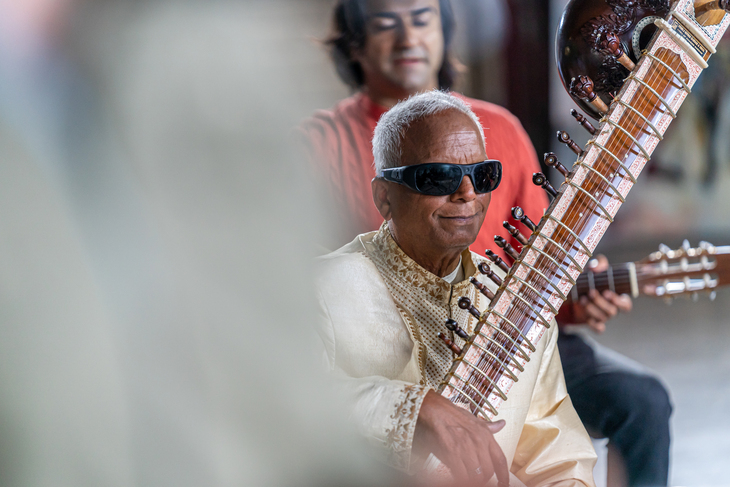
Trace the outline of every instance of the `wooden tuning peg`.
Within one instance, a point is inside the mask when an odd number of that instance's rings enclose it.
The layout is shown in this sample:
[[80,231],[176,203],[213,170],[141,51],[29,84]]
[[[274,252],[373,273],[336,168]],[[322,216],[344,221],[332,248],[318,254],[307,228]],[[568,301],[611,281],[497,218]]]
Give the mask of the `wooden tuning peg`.
[[527,245],[528,240],[513,226],[506,221],[504,221],[503,226],[522,246]]
[[478,319],[481,319],[481,314],[472,304],[471,300],[467,297],[464,296],[459,299],[458,304],[459,307],[469,312],[473,316]]
[[578,98],[586,101],[590,103],[602,114],[607,112],[608,108],[601,98],[593,91],[594,87],[594,84],[590,77],[583,75],[571,79],[569,90],[572,95]]
[[504,261],[504,260],[491,250],[487,249],[485,253],[489,259],[501,269],[505,272],[509,272],[509,267]]
[[463,350],[459,347],[443,333],[439,333],[438,336],[451,350],[454,353],[458,356],[460,356],[463,352]]
[[471,338],[463,329],[459,327],[458,323],[454,319],[450,319],[446,321],[446,327],[451,331],[464,340],[467,341]]
[[570,114],[577,120],[580,125],[584,128],[592,135],[596,134],[597,130],[582,114],[578,113],[575,109],[571,109]]
[[519,254],[502,236],[496,235],[494,238],[495,243],[501,248],[505,250],[508,255],[515,260],[519,260]]
[[554,198],[557,197],[558,192],[550,183],[544,173],[534,173],[532,180],[534,184],[541,187]]
[[555,168],[557,170],[566,178],[569,176],[569,172],[565,166],[560,163],[555,153],[553,152],[549,152],[544,154],[544,162],[547,166]]
[[494,293],[489,290],[486,286],[473,277],[472,278],[471,276],[470,281],[485,297],[487,297],[490,301],[494,299],[495,295]]
[[620,63],[630,71],[634,71],[635,65],[625,53],[621,45],[621,42],[618,36],[614,33],[607,33],[600,42],[600,48],[609,52],[612,56],[616,57],[619,63]]
[[579,157],[583,155],[583,151],[571,138],[569,134],[565,131],[558,131],[557,134],[558,141],[559,141],[565,144],[575,153],[579,156]]
[[514,219],[522,222],[526,226],[533,232],[536,231],[537,227],[530,219],[530,218],[525,215],[524,210],[520,207],[513,207],[511,211],[512,215]]
[[484,275],[485,275],[494,282],[497,286],[501,286],[503,281],[499,276],[494,273],[486,262],[482,262],[477,266],[479,271]]

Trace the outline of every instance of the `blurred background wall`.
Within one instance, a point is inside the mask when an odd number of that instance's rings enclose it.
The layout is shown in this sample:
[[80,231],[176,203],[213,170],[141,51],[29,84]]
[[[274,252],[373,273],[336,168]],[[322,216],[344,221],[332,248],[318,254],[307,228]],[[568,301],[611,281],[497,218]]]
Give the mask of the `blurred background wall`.
[[[348,94],[318,41],[327,35],[332,0],[215,0],[204,2],[112,0],[0,0],[0,385],[0,485],[381,485],[388,482],[361,452],[318,372],[319,348],[311,333],[310,258],[319,251],[312,243],[328,230],[316,183],[308,180],[300,159],[283,143],[292,127],[317,108],[327,108]],[[675,247],[685,238],[730,244],[730,181],[728,51],[721,48],[600,246],[613,261],[639,260],[661,241]],[[730,293],[721,291],[715,303],[679,301],[667,309],[648,299],[636,301],[636,312],[615,320],[600,340],[657,370],[670,386],[675,405],[672,480],[675,485],[725,485],[721,462],[730,452],[730,442],[720,434],[730,426],[723,412],[730,406],[726,377],[730,370]],[[552,39],[564,0],[452,0],[458,16],[457,52],[469,69],[459,88],[466,94],[504,105],[520,117],[539,154],[552,149],[569,167],[575,156],[555,141],[556,129],[567,129],[579,144],[589,139],[568,113],[572,104],[556,77]]]

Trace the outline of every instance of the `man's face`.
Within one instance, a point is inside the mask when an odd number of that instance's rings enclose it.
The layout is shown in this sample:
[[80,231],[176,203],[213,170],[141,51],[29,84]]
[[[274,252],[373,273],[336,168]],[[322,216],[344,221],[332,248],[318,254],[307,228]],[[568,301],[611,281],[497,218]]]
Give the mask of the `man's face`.
[[[475,192],[470,177],[464,177],[459,188],[454,194],[446,196],[435,196],[423,195],[397,183],[387,183],[392,229],[399,245],[408,253],[408,249],[416,249],[415,254],[439,255],[464,250],[475,241],[484,219],[492,193],[479,194]],[[457,164],[469,164],[484,161],[487,156],[477,128],[468,116],[455,110],[450,110],[414,123],[407,131],[403,145],[402,166],[435,162],[443,162]]]
[[399,98],[418,92],[436,88],[438,84],[438,73],[443,62],[444,50],[444,43],[439,5],[438,0],[367,0],[366,40],[364,48],[355,54],[355,59],[361,63],[365,76],[365,84],[369,90]]

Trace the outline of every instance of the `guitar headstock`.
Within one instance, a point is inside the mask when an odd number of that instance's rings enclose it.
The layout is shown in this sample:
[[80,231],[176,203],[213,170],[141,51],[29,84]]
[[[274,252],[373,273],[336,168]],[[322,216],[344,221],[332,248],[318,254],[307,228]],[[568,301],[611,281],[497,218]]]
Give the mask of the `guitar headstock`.
[[651,254],[645,259],[637,263],[637,271],[642,288],[642,292],[649,295],[669,298],[681,295],[690,295],[695,296],[702,291],[710,292],[710,298],[714,299],[714,290],[719,287],[730,284],[730,246],[715,246],[707,242],[700,242],[699,246],[693,248],[686,239],[681,248],[673,249],[661,244],[659,250]]

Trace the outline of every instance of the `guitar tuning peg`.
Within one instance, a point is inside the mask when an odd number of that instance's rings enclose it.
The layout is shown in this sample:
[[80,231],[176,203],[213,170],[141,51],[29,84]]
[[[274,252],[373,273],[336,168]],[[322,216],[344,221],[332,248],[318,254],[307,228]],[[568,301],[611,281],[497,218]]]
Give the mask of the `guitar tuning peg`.
[[486,262],[482,262],[477,266],[479,271],[484,275],[485,275],[494,282],[497,286],[501,286],[503,282],[501,278],[492,271],[489,266]]
[[715,253],[715,246],[712,244],[706,241],[700,241],[699,244],[699,248],[703,251],[709,254],[711,254]]
[[528,241],[526,237],[525,237],[513,226],[506,221],[504,221],[503,226],[522,246],[527,245]]
[[686,251],[690,249],[691,249],[691,247],[690,242],[686,239],[684,239],[682,244],[682,248]]
[[494,293],[489,290],[486,286],[473,277],[472,278],[471,276],[470,281],[485,297],[487,297],[490,301],[494,299],[495,295]]
[[468,311],[471,315],[478,319],[481,319],[481,314],[472,304],[471,300],[468,297],[464,296],[459,298],[458,305],[461,309]]
[[541,187],[547,191],[553,198],[557,197],[558,192],[550,183],[544,173],[534,173],[532,178],[533,184]]
[[459,347],[443,333],[439,333],[438,336],[451,350],[454,353],[458,356],[462,355],[463,351],[460,347]]
[[597,133],[597,129],[581,114],[576,111],[575,109],[571,109],[570,114],[577,120],[580,125],[588,131],[591,135],[595,135]]
[[536,231],[537,227],[534,222],[531,221],[530,218],[525,215],[524,210],[520,207],[513,207],[511,211],[512,215],[514,219],[522,222],[526,226],[533,232]]
[[446,321],[446,327],[451,331],[464,340],[467,341],[471,338],[458,324],[454,319],[450,319]]
[[665,255],[670,254],[668,253],[672,252],[672,249],[663,243],[659,245],[659,252],[660,252]]
[[697,292],[693,292],[692,294],[691,292],[691,297],[693,302],[697,302],[699,299],[699,294]]
[[560,163],[555,153],[549,152],[544,154],[544,162],[547,166],[555,168],[557,170],[566,178],[569,176],[569,172],[565,166]]
[[607,33],[600,43],[600,47],[604,50],[607,51],[616,58],[619,63],[620,63],[630,71],[634,71],[635,65],[625,53],[621,45],[621,41],[615,33]]
[[673,298],[669,296],[668,296],[664,298],[664,302],[668,305],[672,305],[673,303]]
[[710,301],[714,301],[716,299],[717,295],[716,291],[712,290],[709,295],[709,299]]
[[558,131],[557,134],[558,141],[559,141],[565,144],[579,157],[583,155],[583,150],[571,139],[569,134],[565,131]]
[[607,112],[608,108],[601,98],[594,92],[594,84],[591,78],[584,75],[572,78],[569,87],[569,92],[574,96],[590,103],[602,114]]
[[502,236],[496,235],[494,238],[495,243],[501,248],[515,261],[519,259],[519,254]]
[[504,261],[504,260],[491,250],[487,249],[485,253],[489,259],[501,269],[505,272],[509,272],[509,267]]

